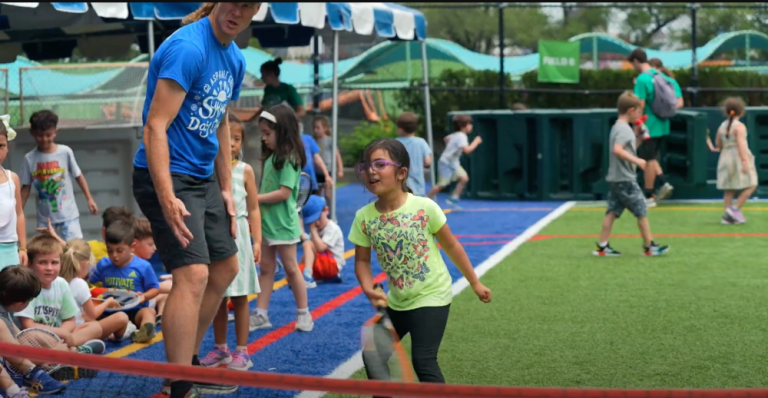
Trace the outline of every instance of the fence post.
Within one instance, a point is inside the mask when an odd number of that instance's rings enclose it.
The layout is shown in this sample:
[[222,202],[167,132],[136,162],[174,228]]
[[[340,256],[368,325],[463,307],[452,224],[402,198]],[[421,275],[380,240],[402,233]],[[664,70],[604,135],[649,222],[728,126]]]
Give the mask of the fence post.
[[691,105],[696,108],[697,104],[698,78],[697,46],[697,10],[699,7],[698,3],[689,3],[691,23],[691,36],[692,58],[691,83]]
[[19,113],[20,115],[19,126],[23,126],[24,124],[24,114],[23,91],[23,72],[25,68],[19,68]]

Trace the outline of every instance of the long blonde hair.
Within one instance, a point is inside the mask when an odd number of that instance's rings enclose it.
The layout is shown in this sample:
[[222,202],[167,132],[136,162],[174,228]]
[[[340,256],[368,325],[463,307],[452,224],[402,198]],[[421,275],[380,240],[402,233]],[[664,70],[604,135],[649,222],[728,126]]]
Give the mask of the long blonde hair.
[[87,260],[92,265],[95,261],[91,249],[87,242],[81,239],[72,239],[67,244],[61,257],[61,261],[60,276],[68,282],[79,276],[81,269],[81,264]]
[[186,25],[191,23],[196,22],[210,15],[217,3],[213,2],[205,2],[195,11],[186,16],[182,21],[182,25]]

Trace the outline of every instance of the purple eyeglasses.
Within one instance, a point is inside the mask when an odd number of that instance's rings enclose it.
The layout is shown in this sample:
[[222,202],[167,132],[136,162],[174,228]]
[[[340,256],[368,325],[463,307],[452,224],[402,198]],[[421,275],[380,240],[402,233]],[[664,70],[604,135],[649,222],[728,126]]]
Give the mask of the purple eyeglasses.
[[359,174],[364,174],[370,169],[376,172],[380,172],[390,165],[396,167],[402,167],[395,163],[382,159],[378,159],[371,162],[363,162],[357,165],[357,170]]

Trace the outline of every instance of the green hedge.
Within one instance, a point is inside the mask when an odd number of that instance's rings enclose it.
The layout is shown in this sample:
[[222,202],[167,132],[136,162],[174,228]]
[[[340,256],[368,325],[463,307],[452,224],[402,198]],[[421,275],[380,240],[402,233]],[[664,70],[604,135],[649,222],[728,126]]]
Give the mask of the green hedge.
[[[430,87],[462,87],[468,90],[454,91],[430,90],[433,129],[437,143],[446,133],[448,128],[446,116],[449,112],[465,110],[488,110],[499,109],[499,93],[495,91],[470,91],[473,87],[498,87],[499,76],[497,72],[466,70],[444,70],[440,77],[432,82]],[[597,71],[582,69],[579,84],[561,84],[539,83],[536,70],[523,75],[518,87],[537,89],[593,90],[631,90],[636,72],[632,70],[617,70],[605,69]],[[556,109],[613,108],[616,104],[617,94],[586,94],[525,93],[517,91],[506,92],[506,103],[508,110],[515,102],[521,102],[532,108]],[[699,68],[698,87],[703,88],[739,88],[768,87],[768,76],[746,71],[729,71],[725,68]],[[697,105],[704,107],[718,106],[724,98],[733,95],[740,95],[752,106],[768,105],[768,94],[760,93],[743,93],[735,92],[701,92],[697,94]],[[423,91],[413,89],[397,92],[397,100],[401,109],[412,111],[420,115],[423,123],[424,108]],[[674,70],[674,75],[683,89],[690,86],[690,70]],[[686,106],[691,106],[691,93],[684,92]],[[511,79],[507,76],[506,87],[514,87]],[[421,82],[413,81],[413,87],[419,86]]]

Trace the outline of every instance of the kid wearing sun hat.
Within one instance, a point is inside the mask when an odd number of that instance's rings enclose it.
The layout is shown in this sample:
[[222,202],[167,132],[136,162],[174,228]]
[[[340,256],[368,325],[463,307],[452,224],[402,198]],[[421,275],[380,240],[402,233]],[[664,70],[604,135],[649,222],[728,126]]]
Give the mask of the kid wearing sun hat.
[[344,238],[341,228],[333,221],[328,218],[329,209],[323,197],[312,195],[302,210],[303,224],[309,229],[310,233],[308,237],[302,240],[302,246],[304,250],[304,255],[300,261],[299,267],[303,272],[308,287],[316,287],[316,281],[341,283],[340,271],[345,264],[344,253]]

